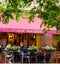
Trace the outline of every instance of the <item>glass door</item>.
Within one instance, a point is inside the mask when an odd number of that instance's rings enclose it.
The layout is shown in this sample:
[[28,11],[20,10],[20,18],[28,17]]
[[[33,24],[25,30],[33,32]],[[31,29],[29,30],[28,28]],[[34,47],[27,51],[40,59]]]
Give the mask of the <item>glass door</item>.
[[36,45],[36,34],[29,34],[28,39],[28,46],[31,46],[32,44]]

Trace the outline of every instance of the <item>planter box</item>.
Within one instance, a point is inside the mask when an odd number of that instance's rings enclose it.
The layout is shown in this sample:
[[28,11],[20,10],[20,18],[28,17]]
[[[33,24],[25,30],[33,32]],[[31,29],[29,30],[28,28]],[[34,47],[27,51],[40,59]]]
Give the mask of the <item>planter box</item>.
[[54,52],[56,50],[46,50],[44,51],[50,52]]
[[38,50],[27,50],[30,52],[36,52]]

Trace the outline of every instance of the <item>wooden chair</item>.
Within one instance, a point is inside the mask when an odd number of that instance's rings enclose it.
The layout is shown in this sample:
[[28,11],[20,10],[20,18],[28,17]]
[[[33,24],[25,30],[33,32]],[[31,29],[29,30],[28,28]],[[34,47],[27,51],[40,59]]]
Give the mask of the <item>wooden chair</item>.
[[55,62],[54,60],[56,60],[56,63],[58,63],[58,59],[60,59],[60,51],[54,51],[51,55],[52,61]]

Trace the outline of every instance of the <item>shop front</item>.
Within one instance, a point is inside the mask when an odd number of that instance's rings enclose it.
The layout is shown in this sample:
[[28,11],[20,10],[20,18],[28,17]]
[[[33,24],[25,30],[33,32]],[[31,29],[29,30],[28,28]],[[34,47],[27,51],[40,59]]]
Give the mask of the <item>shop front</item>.
[[7,43],[11,43],[13,45],[19,45],[21,41],[22,43],[23,41],[24,45],[26,45],[28,47],[32,45],[33,44],[37,46],[39,49],[40,47],[40,34],[35,34],[31,33],[33,34],[25,33],[19,33],[21,34],[17,33],[7,33],[8,35],[7,34],[8,39],[7,37]]
[[[19,20],[19,22],[18,22],[14,20],[9,20],[9,23],[7,24],[2,24],[4,23],[0,22],[0,32],[5,33],[6,33],[6,37],[5,35],[6,39],[5,37],[7,43],[11,43],[12,45],[15,44],[19,44],[21,41],[24,42],[24,43],[27,47],[31,45],[33,41],[37,47],[40,48],[41,46],[41,36],[44,35],[44,29],[45,27],[44,26],[40,28],[40,23],[41,25],[42,20],[36,16],[34,19],[34,22],[30,22],[30,24],[28,20],[25,20],[21,18]],[[56,33],[56,27],[54,30],[54,27],[51,31],[50,30],[48,34],[52,33]],[[44,40],[43,45],[45,42],[44,37],[42,40]]]
[[[9,23],[8,24],[4,24],[2,22],[0,22],[0,32],[2,32],[2,33],[6,33],[6,38],[7,40],[6,41],[7,43],[11,43],[13,45],[13,44],[19,44],[21,41],[24,42],[24,43],[28,48],[30,45],[32,45],[32,42],[34,42],[35,45],[37,46],[38,48],[40,48],[40,34],[44,34],[43,29],[42,28],[40,28],[40,24],[42,20],[41,19],[37,18],[37,16],[34,18],[34,22],[29,23],[29,21],[21,18],[19,19],[19,22],[17,22],[15,20],[9,20]],[[38,20],[37,20],[38,19]]]
[[0,45],[8,45],[6,44],[11,43],[13,45],[19,45],[21,41],[22,43],[23,41],[24,45],[26,45],[28,47],[32,45],[33,44],[35,44],[39,49],[40,45],[40,34],[31,33],[33,34],[27,33],[1,33],[0,38]]

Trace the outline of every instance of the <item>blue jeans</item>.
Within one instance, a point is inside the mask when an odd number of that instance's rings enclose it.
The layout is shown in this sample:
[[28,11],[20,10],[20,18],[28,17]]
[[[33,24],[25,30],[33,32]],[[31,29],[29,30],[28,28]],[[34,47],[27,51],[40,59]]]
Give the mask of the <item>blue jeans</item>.
[[20,53],[20,56],[19,54],[20,58],[19,62],[22,63],[22,55]]
[[[20,59],[19,62],[22,63],[22,55],[20,53],[19,57],[20,55]],[[28,55],[27,53],[24,53],[24,58],[26,59]]]

